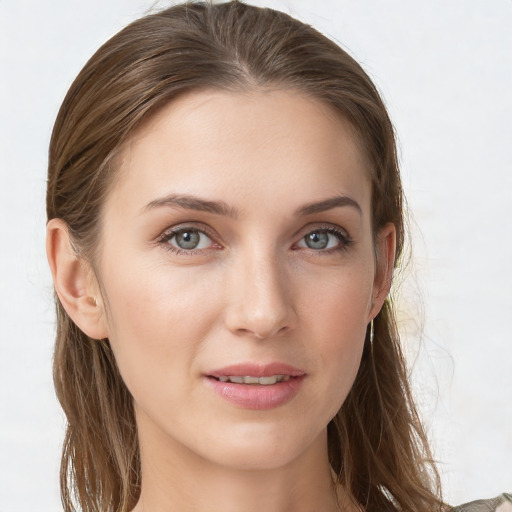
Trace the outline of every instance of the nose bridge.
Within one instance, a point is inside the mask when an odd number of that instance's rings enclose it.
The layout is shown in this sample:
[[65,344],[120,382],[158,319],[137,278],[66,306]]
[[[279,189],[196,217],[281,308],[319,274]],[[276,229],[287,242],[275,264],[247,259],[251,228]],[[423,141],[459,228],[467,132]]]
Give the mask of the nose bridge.
[[286,332],[293,326],[294,316],[290,293],[290,286],[287,270],[274,251],[270,247],[262,249],[250,249],[240,254],[232,270],[231,281],[231,302],[227,319],[228,326],[231,331],[238,333],[252,334],[259,338],[265,338]]

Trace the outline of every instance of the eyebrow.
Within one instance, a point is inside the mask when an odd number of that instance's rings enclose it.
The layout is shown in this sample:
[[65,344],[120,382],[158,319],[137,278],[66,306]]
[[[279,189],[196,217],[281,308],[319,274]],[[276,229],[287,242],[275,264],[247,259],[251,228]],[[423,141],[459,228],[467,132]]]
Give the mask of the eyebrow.
[[301,207],[296,210],[295,214],[300,217],[322,212],[339,207],[351,207],[356,209],[361,216],[362,214],[362,209],[358,203],[353,199],[344,195],[338,195],[319,202],[312,202]]
[[[192,195],[182,194],[171,194],[164,197],[156,199],[147,204],[142,210],[145,211],[161,207],[177,207],[185,209],[200,211],[233,218],[237,218],[239,214],[237,210],[223,201],[216,201],[206,200]],[[344,195],[339,195],[317,202],[312,202],[298,208],[295,212],[295,216],[302,217],[326,211],[340,207],[351,207],[357,210],[360,215],[362,215],[362,210],[359,204],[353,199]]]
[[143,208],[143,211],[145,211],[160,207],[180,207],[180,208],[206,212],[229,217],[236,218],[238,214],[237,210],[229,206],[223,201],[211,201],[202,199],[195,196],[183,194],[171,194],[152,201]]

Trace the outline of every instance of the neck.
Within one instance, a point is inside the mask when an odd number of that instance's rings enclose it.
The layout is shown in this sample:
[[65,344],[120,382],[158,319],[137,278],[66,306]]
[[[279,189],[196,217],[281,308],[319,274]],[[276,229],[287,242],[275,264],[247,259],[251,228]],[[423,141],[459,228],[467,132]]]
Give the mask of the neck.
[[147,429],[139,429],[139,436],[141,449],[142,481],[140,499],[133,512],[165,512],[178,511],[210,512],[217,509],[226,512],[282,512],[286,511],[303,512],[318,510],[325,512],[338,512],[350,509],[339,498],[334,486],[327,455],[327,436],[325,431],[300,455],[285,465],[268,469],[243,469],[226,466],[205,459],[175,441],[161,438],[158,443],[153,431],[150,435]]

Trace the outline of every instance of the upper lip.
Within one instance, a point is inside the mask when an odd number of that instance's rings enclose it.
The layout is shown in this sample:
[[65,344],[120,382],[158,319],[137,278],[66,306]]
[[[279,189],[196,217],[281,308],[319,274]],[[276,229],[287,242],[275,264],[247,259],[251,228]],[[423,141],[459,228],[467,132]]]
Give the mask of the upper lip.
[[244,363],[227,366],[222,368],[207,372],[207,376],[218,378],[222,376],[242,376],[267,377],[277,375],[288,375],[292,377],[297,377],[305,375],[305,372],[291,365],[279,362],[273,362],[268,364],[264,364]]

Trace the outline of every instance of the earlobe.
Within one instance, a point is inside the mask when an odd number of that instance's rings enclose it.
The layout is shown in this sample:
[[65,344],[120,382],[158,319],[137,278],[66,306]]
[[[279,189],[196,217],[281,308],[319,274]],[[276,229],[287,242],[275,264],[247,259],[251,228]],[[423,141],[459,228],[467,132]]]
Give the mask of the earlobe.
[[376,247],[376,265],[372,299],[371,318],[373,318],[378,314],[384,303],[384,302],[390,291],[395,260],[396,248],[396,229],[393,223],[388,223],[380,230],[377,236]]
[[56,292],[62,305],[75,324],[88,336],[95,339],[100,339],[108,337],[103,307],[100,299],[99,288],[89,263],[78,255],[72,245],[67,225],[62,219],[52,219],[47,224],[46,250]]

